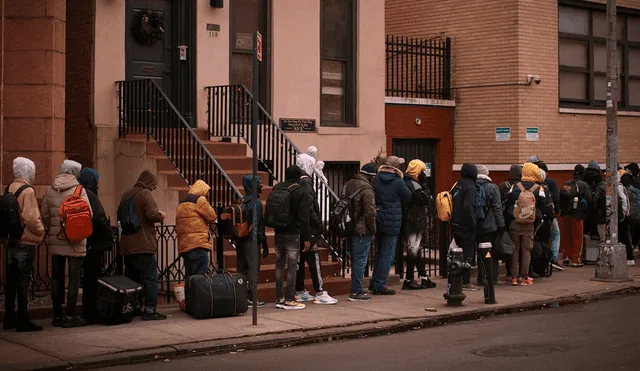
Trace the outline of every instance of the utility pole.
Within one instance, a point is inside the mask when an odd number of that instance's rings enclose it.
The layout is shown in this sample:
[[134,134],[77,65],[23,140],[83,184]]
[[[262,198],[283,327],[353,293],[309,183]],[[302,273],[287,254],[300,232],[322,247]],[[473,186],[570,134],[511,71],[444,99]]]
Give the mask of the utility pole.
[[618,228],[618,173],[617,116],[617,108],[619,83],[619,68],[616,57],[617,53],[616,16],[616,0],[607,0],[607,20],[608,24],[607,49],[607,89],[606,112],[606,126],[607,130],[606,141],[607,145],[606,150],[607,156],[606,171],[607,189],[606,196],[609,207],[608,211],[610,216],[608,228],[610,233],[610,240],[601,242],[599,246],[599,253],[594,280],[600,281],[617,282],[629,280],[625,246],[619,243]]

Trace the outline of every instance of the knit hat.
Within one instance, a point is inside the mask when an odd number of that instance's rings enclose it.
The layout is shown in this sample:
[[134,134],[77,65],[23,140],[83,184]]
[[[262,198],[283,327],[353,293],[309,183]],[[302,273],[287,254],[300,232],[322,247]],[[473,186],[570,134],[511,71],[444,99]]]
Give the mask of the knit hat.
[[539,164],[537,163],[542,162],[537,155],[533,155],[528,157],[527,162],[533,163],[535,164]]
[[483,165],[476,165],[478,171],[478,175],[490,176],[489,175],[489,171],[487,167]]
[[601,167],[600,166],[596,160],[591,160],[588,165],[587,169],[594,169],[600,171],[601,171]]
[[366,175],[372,176],[376,176],[377,172],[376,166],[375,163],[371,162],[369,162],[362,167],[360,172]]
[[580,180],[581,179],[583,178],[585,173],[585,169],[583,165],[579,164],[575,166],[573,174],[575,179],[577,176]]
[[389,156],[386,160],[386,165],[396,168],[397,168],[401,167],[399,166],[405,163],[405,160],[406,159],[395,156]]

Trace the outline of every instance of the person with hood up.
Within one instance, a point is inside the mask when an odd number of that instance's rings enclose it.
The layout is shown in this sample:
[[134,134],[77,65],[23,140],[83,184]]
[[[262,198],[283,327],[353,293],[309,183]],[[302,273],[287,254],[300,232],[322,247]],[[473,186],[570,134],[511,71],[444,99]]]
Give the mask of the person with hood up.
[[85,188],[93,214],[92,223],[93,231],[91,236],[87,240],[87,252],[83,264],[83,316],[84,320],[91,324],[99,322],[100,316],[97,306],[99,284],[98,281],[101,275],[105,265],[104,257],[105,251],[109,250],[113,243],[113,236],[109,219],[98,197],[99,181],[99,176],[98,172],[90,168],[84,168],[80,173],[78,180],[81,185]]
[[378,253],[371,282],[371,288],[374,295],[395,295],[395,291],[387,288],[386,286],[392,263],[395,256],[398,237],[401,232],[403,215],[402,204],[411,200],[411,193],[403,179],[403,173],[399,168],[406,160],[393,156],[388,156],[385,164],[378,169],[378,174],[375,179],[374,184],[376,199],[378,210],[376,218],[377,228],[377,241]]
[[[300,154],[297,158],[297,165],[303,172],[300,181],[304,191],[307,192],[311,201],[309,207],[310,214],[309,217],[311,232],[311,249],[301,252],[299,269],[297,273],[296,284],[296,301],[303,302],[312,301],[316,304],[323,304],[330,305],[337,304],[337,300],[331,297],[323,287],[320,258],[317,252],[317,242],[321,237],[323,231],[323,227],[320,207],[318,203],[318,197],[315,191],[314,182],[313,178],[318,179],[316,172],[315,159],[311,156],[307,154]],[[311,295],[305,288],[304,284],[305,278],[305,261],[309,266],[310,272],[314,289],[315,295]],[[320,198],[324,198],[325,195],[320,194]],[[322,184],[321,179],[318,184]]]
[[636,264],[633,252],[633,243],[631,231],[631,222],[629,217],[631,209],[628,190],[623,184],[621,180],[622,176],[627,172],[624,170],[620,170],[617,174],[619,184],[618,185],[618,193],[621,200],[621,205],[622,209],[619,213],[619,218],[618,222],[619,230],[620,242],[624,244],[626,248],[628,266],[635,266]]
[[[634,189],[640,189],[640,168],[638,164],[634,162],[629,164],[624,168],[626,172],[622,177],[621,180],[626,188],[630,191],[630,187],[634,187]],[[636,249],[640,248],[640,225],[635,225],[635,224],[631,226],[633,244]]]
[[[407,247],[407,270],[402,290],[413,290],[433,288],[437,285],[430,280],[426,272],[425,265],[426,264],[421,247],[422,238],[427,226],[427,207],[429,206],[430,196],[426,190],[421,186],[418,180],[423,172],[427,170],[424,162],[416,159],[411,161],[408,165],[407,170],[404,176],[404,181],[411,194],[411,199],[407,202],[403,202],[403,226],[402,231]],[[417,268],[421,281],[420,285],[414,279],[414,270]]]
[[477,218],[476,232],[476,244],[484,243],[488,242],[492,244],[491,252],[493,269],[492,272],[493,277],[486,277],[483,264],[478,265],[478,284],[482,286],[486,280],[492,279],[495,286],[498,284],[499,260],[502,256],[501,249],[497,248],[498,238],[505,230],[505,224],[503,208],[500,191],[498,187],[489,176],[489,171],[487,167],[483,165],[477,165],[478,173],[476,183],[476,195],[480,189],[485,196],[483,205],[478,204],[478,197],[476,196],[476,208],[480,207],[483,209],[484,219]]
[[[559,254],[561,238],[561,234],[557,217],[554,217],[551,226],[551,240],[552,262],[552,267],[559,271],[563,271],[564,269],[559,263]],[[557,182],[545,175],[544,179],[544,183],[549,189],[553,200],[555,216],[557,216],[560,209],[559,200],[559,190]],[[538,167],[548,175],[549,171],[547,166],[545,163],[541,162]]]
[[[77,300],[80,287],[83,260],[86,255],[86,240],[72,244],[64,237],[61,225],[60,207],[67,197],[73,195],[77,188],[81,187],[77,179],[82,167],[80,163],[66,159],[62,164],[60,174],[55,177],[52,184],[48,188],[42,201],[41,210],[42,219],[45,226],[49,231],[48,244],[49,252],[52,256],[52,298],[54,319],[53,326],[67,328],[83,326],[87,323],[76,312]],[[66,304],[66,312],[63,317],[63,307],[65,291],[65,267],[68,262],[68,282]],[[90,205],[86,189],[82,186],[81,198]]]
[[[584,265],[581,260],[583,245],[584,226],[583,221],[586,212],[589,208],[592,202],[592,193],[588,185],[584,182],[585,168],[580,163],[574,167],[573,179],[563,185],[563,188],[569,187],[574,183],[580,194],[577,194],[578,202],[577,208],[572,208],[571,211],[564,211],[568,208],[563,205],[563,201],[562,196],[560,203],[563,210],[562,214],[565,218],[565,223],[568,227],[566,232],[568,241],[565,245],[564,252],[564,265],[570,265],[573,267],[581,267]],[[565,202],[574,202],[570,200],[565,200]]]
[[[476,165],[471,163],[464,163],[462,167],[459,179],[452,191],[452,196],[453,210],[451,220],[452,231],[456,245],[463,249],[464,260],[468,263],[472,263],[474,256],[474,248],[476,233],[476,227],[477,221],[475,209],[475,185],[478,173]],[[471,284],[471,277],[470,272],[465,272],[463,279],[463,288],[467,290],[477,290],[477,288]]]
[[149,170],[145,170],[140,175],[134,187],[124,193],[120,202],[117,215],[121,215],[121,210],[125,209],[128,202],[132,200],[138,217],[142,226],[137,232],[129,234],[122,233],[120,244],[120,254],[124,255],[125,267],[125,276],[136,282],[142,284],[143,288],[145,304],[142,319],[146,321],[157,320],[165,320],[166,316],[157,312],[158,285],[157,254],[156,234],[155,223],[163,222],[166,217],[165,212],[159,210],[152,193],[157,188],[157,178]]
[[328,180],[324,173],[325,161],[317,161],[315,165],[315,181],[314,188],[318,191],[319,195],[318,200],[320,209],[319,210],[319,216],[322,222],[328,221],[329,216],[330,212],[331,198],[328,189]]
[[[11,240],[6,247],[6,280],[4,289],[5,301],[5,308],[3,330],[15,330],[19,332],[32,332],[41,331],[42,327],[31,322],[28,313],[28,293],[34,267],[36,250],[44,236],[44,228],[35,192],[32,183],[35,178],[36,168],[34,162],[24,157],[16,157],[13,162],[14,181],[7,187],[7,191],[17,196],[17,200],[19,207],[20,218],[24,226],[22,236],[17,240]],[[16,296],[17,298],[17,314],[16,311]]]
[[317,155],[318,151],[317,147],[313,146],[309,146],[307,150],[307,154],[313,158],[315,160],[317,159]]
[[[529,275],[531,255],[534,245],[535,228],[542,223],[544,217],[543,213],[546,208],[546,194],[544,188],[540,186],[543,181],[539,167],[532,163],[525,163],[522,172],[522,180],[513,186],[506,205],[507,209],[507,219],[512,240],[514,244],[514,250],[511,262],[511,271],[513,275],[511,279],[511,285],[516,285],[520,284],[524,286],[533,284],[533,280]],[[520,195],[524,190],[528,190],[533,193],[535,200],[535,220],[533,224],[523,224],[519,223],[514,214],[518,204]],[[519,272],[520,278],[516,277]]]
[[521,181],[522,173],[522,165],[518,164],[513,164],[510,168],[508,180],[500,183],[498,186],[503,204],[504,205],[508,199],[511,190],[513,186]]
[[584,176],[584,180],[590,188],[592,196],[592,202],[583,223],[584,225],[585,234],[590,235],[593,233],[594,229],[596,229],[601,243],[606,241],[607,234],[606,215],[607,211],[606,204],[606,183],[604,182],[600,166],[595,160],[591,160],[589,163]]
[[185,270],[185,280],[192,275],[202,275],[208,273],[209,263],[209,255],[212,248],[213,238],[210,232],[210,226],[216,222],[217,216],[215,211],[208,200],[210,186],[201,180],[197,180],[191,187],[185,199],[178,205],[176,213],[176,229],[178,240],[178,251],[184,260]]
[[[238,239],[236,249],[237,272],[247,277],[247,296],[249,305],[253,306],[252,277],[252,273],[255,269],[258,273],[257,279],[259,277],[260,265],[259,250],[252,248],[252,232],[257,233],[257,244],[262,247],[262,259],[268,258],[269,250],[266,237],[262,201],[254,202],[253,195],[253,175],[244,175],[242,179],[242,183],[245,190],[245,195],[242,201],[247,214],[246,219],[251,227],[251,232],[247,237]],[[263,188],[260,177],[256,177],[256,181],[257,187],[256,191],[258,199],[260,198]],[[257,222],[253,222],[253,214],[254,204],[257,208]],[[264,302],[258,300],[257,307],[261,308],[266,306]],[[254,261],[258,261],[258,266],[254,267]]]

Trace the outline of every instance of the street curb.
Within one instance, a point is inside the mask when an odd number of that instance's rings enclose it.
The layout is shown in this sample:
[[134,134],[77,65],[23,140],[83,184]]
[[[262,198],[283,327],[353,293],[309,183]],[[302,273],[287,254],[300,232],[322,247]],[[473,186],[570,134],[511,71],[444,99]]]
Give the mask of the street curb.
[[85,369],[157,361],[164,361],[177,358],[273,348],[285,347],[385,335],[435,327],[457,322],[476,320],[488,317],[542,309],[550,309],[568,305],[591,302],[640,292],[640,286],[628,286],[619,288],[603,290],[584,294],[577,294],[511,305],[495,309],[487,308],[471,310],[464,312],[432,316],[390,319],[366,322],[336,327],[323,327],[305,330],[274,332],[262,335],[215,340],[208,340],[120,352],[77,359],[62,364],[58,362],[54,365],[39,365],[35,369],[56,371],[60,370]]

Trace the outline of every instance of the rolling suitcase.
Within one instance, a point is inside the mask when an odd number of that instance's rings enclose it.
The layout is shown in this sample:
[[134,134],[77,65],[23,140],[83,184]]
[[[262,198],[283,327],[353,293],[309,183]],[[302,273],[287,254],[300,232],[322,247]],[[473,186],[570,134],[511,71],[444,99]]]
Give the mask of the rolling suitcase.
[[220,271],[214,275],[194,275],[189,277],[185,283],[185,290],[186,312],[195,318],[202,319],[222,317],[227,317],[236,315],[246,313],[248,309],[247,298],[247,285],[246,278],[240,274],[232,274],[228,272]]
[[102,322],[107,325],[116,325],[131,322],[135,313],[142,291],[142,286],[135,282],[124,276],[107,276],[99,279],[98,300],[97,306]]
[[582,259],[585,264],[596,264],[598,259],[599,251],[599,244],[602,242],[598,239],[594,239],[588,235],[583,235],[583,254]]

